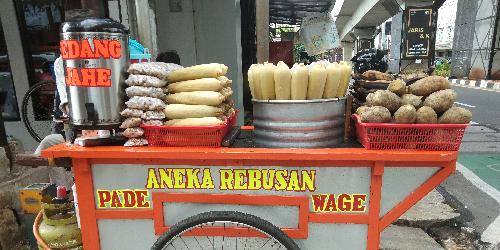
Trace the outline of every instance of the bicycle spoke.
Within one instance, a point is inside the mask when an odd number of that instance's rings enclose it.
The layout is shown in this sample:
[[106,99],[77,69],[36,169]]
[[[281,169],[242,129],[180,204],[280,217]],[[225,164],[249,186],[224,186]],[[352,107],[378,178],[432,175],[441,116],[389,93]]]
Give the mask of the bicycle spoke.
[[[255,222],[250,220],[250,224],[230,220],[234,218],[238,219],[242,215],[233,217],[224,213],[220,212],[219,216],[220,220],[210,221],[206,221],[206,215],[199,217],[205,221],[198,224],[193,223],[193,219],[186,221],[187,227],[182,231],[182,222],[172,228],[174,233],[165,235],[164,244],[170,246],[174,249],[198,249],[202,250],[207,249],[219,250],[230,249],[256,250],[279,249],[290,249],[288,246],[292,246],[294,242],[290,239],[284,243],[277,239],[275,232],[278,228],[274,227],[273,231],[269,226],[261,228],[265,222],[257,223],[259,218],[256,219]],[[249,232],[252,235],[254,231],[262,233],[266,236],[249,236]],[[252,223],[256,223],[259,227],[254,227]],[[205,232],[212,235],[203,234]]]
[[184,240],[182,236],[179,237],[187,248],[188,249],[190,249],[186,242]]

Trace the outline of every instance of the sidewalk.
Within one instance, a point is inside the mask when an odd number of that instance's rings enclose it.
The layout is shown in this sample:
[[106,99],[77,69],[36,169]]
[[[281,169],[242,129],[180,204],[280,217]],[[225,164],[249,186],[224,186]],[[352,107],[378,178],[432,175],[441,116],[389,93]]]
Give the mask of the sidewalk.
[[[460,215],[455,210],[445,203],[444,197],[435,190],[434,190],[397,220],[394,224],[384,230],[381,237],[380,249],[399,249],[403,250],[413,249],[417,250],[424,249],[434,250],[435,249],[446,249],[427,233],[436,226],[450,223]],[[438,239],[440,242],[445,240]]]
[[500,81],[486,80],[476,80],[456,79],[449,79],[450,83],[454,85],[461,86],[479,88],[488,89],[496,91],[500,91]]

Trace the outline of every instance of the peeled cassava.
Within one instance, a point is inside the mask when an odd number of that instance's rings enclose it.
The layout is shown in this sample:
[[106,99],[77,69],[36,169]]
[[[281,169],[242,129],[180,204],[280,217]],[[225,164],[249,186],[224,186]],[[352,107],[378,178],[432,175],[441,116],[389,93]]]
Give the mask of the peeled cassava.
[[317,99],[321,99],[323,95],[325,83],[326,83],[327,74],[326,70],[322,65],[318,64],[315,64],[311,69],[309,73],[309,81],[307,93],[307,98],[308,100]]
[[169,119],[178,119],[193,118],[212,117],[216,117],[224,114],[224,110],[220,108],[206,105],[198,105],[176,104],[168,104],[164,109],[165,116]]
[[294,100],[306,100],[307,95],[308,83],[309,78],[308,73],[309,73],[307,67],[302,63],[293,66],[292,71],[291,92],[291,99]]
[[221,80],[220,80],[216,78],[202,78],[200,79],[183,81],[170,84],[167,87],[168,92],[171,93],[187,92],[196,91],[220,91],[224,86]]
[[331,63],[326,67],[327,75],[324,92],[323,94],[323,98],[332,98],[337,97],[337,93],[340,86],[341,76],[341,68],[339,64],[337,63]]
[[252,82],[254,90],[254,98],[257,99],[262,99],[262,94],[260,76],[261,70],[263,66],[264,65],[258,64],[256,64],[252,70],[252,74],[251,74],[253,79]]
[[266,63],[261,67],[259,76],[260,80],[260,85],[262,97],[263,100],[273,100],[276,98],[275,91],[274,75],[275,67],[272,63]]
[[291,97],[291,79],[292,77],[291,72],[289,68],[284,62],[280,61],[275,69],[274,74],[275,89],[276,97],[277,100],[289,100]]
[[165,99],[169,104],[184,104],[201,105],[218,106],[225,100],[225,96],[219,92],[211,91],[194,91],[192,92],[184,92],[172,94],[167,95]]
[[170,72],[167,77],[167,81],[172,82],[176,82],[181,81],[198,79],[203,78],[216,78],[225,75],[227,72],[228,68],[226,65],[217,63],[211,63],[209,64],[202,64],[180,69]]
[[254,87],[254,82],[253,71],[256,65],[254,64],[252,64],[249,68],[247,74],[248,81],[250,90],[252,97],[252,98],[256,99],[256,97]]
[[342,97],[346,95],[346,92],[348,88],[350,78],[351,78],[352,67],[350,63],[346,62],[344,62],[340,64],[341,68],[341,82],[337,93],[337,97]]
[[165,125],[170,126],[209,126],[220,125],[224,122],[216,117],[203,117],[201,118],[193,118],[177,119],[173,119],[165,122]]

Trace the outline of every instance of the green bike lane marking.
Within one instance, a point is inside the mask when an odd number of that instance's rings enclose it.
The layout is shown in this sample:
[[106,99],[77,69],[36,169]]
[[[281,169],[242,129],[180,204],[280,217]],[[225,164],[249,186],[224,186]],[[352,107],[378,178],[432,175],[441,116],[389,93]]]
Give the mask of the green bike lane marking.
[[485,182],[500,191],[500,154],[492,154],[484,153],[486,154],[474,153],[460,153],[458,161],[459,162],[470,170]]

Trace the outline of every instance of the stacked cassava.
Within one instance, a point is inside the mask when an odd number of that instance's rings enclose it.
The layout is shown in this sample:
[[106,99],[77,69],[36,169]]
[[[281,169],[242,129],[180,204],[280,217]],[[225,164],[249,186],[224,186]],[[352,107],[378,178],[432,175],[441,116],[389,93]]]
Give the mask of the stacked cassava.
[[231,89],[231,81],[225,76],[229,67],[222,64],[212,63],[183,68],[172,72],[167,76],[168,85],[163,89],[166,94],[164,99],[167,104],[162,111],[167,119],[164,125],[171,126],[204,126],[219,125],[223,124],[225,119],[234,113],[233,104],[231,97],[233,92]]
[[272,63],[256,64],[251,65],[248,71],[248,75],[249,85],[253,98],[259,100],[303,100],[326,99],[345,96],[350,78],[352,69],[349,63],[343,62],[339,64],[322,61],[306,66],[303,64],[296,64],[290,69],[284,62],[280,61],[276,66]]
[[463,108],[454,106],[457,95],[455,91],[451,90],[448,79],[438,76],[428,76],[417,81],[407,87],[405,83],[401,80],[395,80],[390,83],[387,90],[378,90],[367,95],[365,106],[360,107],[355,111],[361,118],[361,122],[372,123],[386,123],[390,122],[408,124],[414,123],[421,124],[433,124],[437,123],[444,124],[465,124],[470,122],[473,114],[468,110]]
[[128,87],[125,90],[129,100],[125,103],[127,108],[121,112],[121,115],[126,118],[120,127],[125,129],[123,135],[129,139],[124,146],[141,146],[149,144],[143,136],[144,132],[143,128],[138,127],[142,124],[149,125],[163,125],[163,121],[166,117],[162,111],[166,106],[163,100],[165,97],[162,87],[166,86],[166,78],[171,71],[182,68],[180,65],[158,62],[148,62],[144,63],[131,64],[128,70],[129,76],[125,82]]
[[354,83],[350,92],[354,99],[353,105],[354,109],[361,106],[366,102],[366,98],[368,94],[376,92],[378,90],[383,90],[387,89],[389,84],[394,80],[392,75],[378,71],[374,70],[369,70],[359,74],[354,75]]

